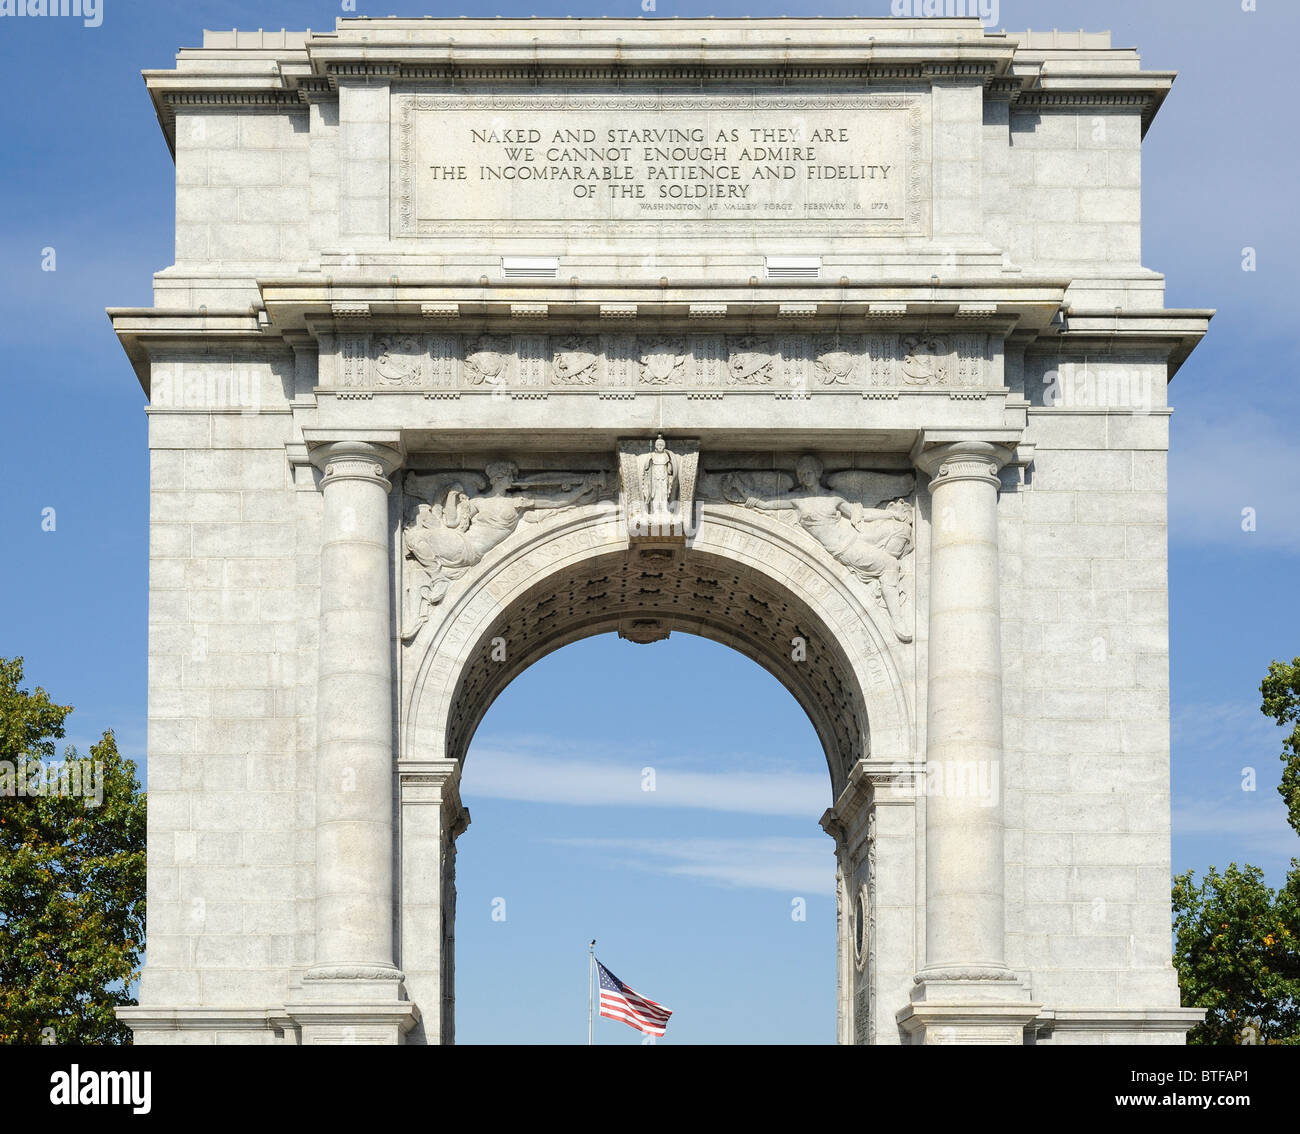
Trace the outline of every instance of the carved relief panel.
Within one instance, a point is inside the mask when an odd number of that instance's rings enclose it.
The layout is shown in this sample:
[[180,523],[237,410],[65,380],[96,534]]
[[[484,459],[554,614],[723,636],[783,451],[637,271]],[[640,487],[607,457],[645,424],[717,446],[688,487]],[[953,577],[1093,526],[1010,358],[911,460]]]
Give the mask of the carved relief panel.
[[900,642],[911,642],[912,603],[904,568],[910,566],[914,544],[914,508],[911,498],[916,484],[913,473],[847,469],[828,473],[819,459],[808,454],[795,460],[793,470],[711,469],[700,476],[697,491],[699,498],[738,505],[770,514],[776,521],[796,525],[814,539],[849,575],[870,586]]
[[998,389],[1001,381],[993,366],[990,336],[984,333],[899,335],[877,334],[650,334],[646,335],[440,334],[342,332],[334,336],[332,365],[322,365],[322,386],[344,390],[510,392],[539,397],[565,392],[648,393],[677,390],[704,395],[769,392],[777,396],[858,390]]

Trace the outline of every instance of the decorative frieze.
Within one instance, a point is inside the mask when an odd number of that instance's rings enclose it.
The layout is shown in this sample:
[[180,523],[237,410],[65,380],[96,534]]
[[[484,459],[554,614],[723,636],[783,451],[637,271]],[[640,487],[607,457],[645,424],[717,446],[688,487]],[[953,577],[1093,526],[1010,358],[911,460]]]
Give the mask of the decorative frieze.
[[982,333],[892,335],[888,334],[789,333],[772,335],[709,333],[592,334],[488,333],[461,335],[445,333],[343,333],[332,337],[333,354],[321,365],[322,386],[344,390],[402,391],[453,390],[490,393],[579,392],[766,392],[779,394],[860,391],[865,397],[884,392],[929,389],[967,393],[1000,389],[990,336]]

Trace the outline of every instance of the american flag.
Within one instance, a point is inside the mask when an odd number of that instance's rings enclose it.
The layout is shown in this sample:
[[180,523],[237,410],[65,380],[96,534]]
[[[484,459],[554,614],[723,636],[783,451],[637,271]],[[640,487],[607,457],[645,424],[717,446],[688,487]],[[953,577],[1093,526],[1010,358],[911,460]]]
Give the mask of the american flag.
[[626,1023],[633,1028],[657,1037],[663,1037],[671,1011],[637,993],[622,982],[597,960],[600,991],[600,1015]]

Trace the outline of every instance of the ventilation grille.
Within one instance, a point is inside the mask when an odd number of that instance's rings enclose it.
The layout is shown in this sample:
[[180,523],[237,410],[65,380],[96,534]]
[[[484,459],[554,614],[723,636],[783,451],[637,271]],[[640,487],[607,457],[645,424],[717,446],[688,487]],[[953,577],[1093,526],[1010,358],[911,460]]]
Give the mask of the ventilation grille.
[[772,256],[766,258],[766,276],[770,279],[798,280],[819,278],[821,269],[821,257],[794,257]]
[[502,262],[503,275],[508,278],[554,279],[558,277],[559,265],[558,258],[550,257],[503,257]]

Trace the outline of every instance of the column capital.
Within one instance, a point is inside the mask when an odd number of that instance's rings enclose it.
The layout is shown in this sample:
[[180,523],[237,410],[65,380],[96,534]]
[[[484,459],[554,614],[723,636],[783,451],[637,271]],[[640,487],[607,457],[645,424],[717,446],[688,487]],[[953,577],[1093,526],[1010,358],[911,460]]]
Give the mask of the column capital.
[[454,842],[470,825],[471,819],[469,810],[463,806],[459,793],[461,774],[461,763],[454,760],[419,760],[401,759],[397,763],[401,805],[436,805],[442,809],[444,829],[449,839]]
[[999,486],[999,470],[1011,461],[1014,454],[1014,446],[976,438],[952,440],[929,444],[922,438],[912,451],[912,460],[916,467],[930,476],[930,491],[942,484],[965,480],[973,480]]
[[827,835],[833,839],[837,853],[843,851],[847,843],[847,834],[843,823],[834,808],[827,808],[819,820],[819,824]]
[[400,450],[390,445],[374,441],[355,439],[343,439],[313,444],[309,451],[309,460],[323,472],[322,488],[327,483],[349,479],[381,482],[386,492],[392,488],[388,476],[402,465],[404,458]]

